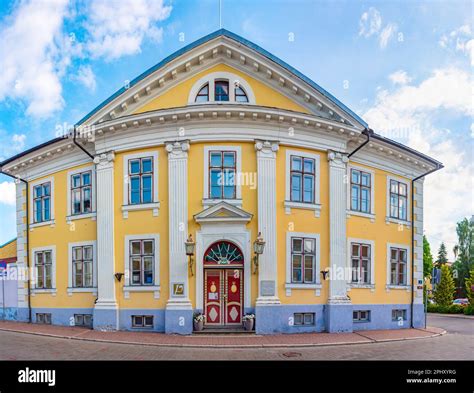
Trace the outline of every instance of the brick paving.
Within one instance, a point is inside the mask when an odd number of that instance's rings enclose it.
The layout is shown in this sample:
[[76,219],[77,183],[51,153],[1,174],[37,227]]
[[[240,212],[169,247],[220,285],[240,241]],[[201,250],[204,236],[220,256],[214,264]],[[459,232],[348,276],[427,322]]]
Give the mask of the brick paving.
[[233,335],[229,334],[213,335],[202,335],[204,334],[186,336],[174,335],[152,332],[133,332],[123,331],[105,332],[76,327],[69,327],[49,325],[42,325],[5,321],[0,321],[0,330],[34,334],[55,337],[102,342],[108,342],[171,347],[220,347],[231,348],[254,347],[300,347],[326,345],[333,345],[356,344],[386,341],[433,337],[445,333],[442,328],[431,327],[422,329],[379,330],[332,334],[328,333],[312,333],[269,335],[243,334]]

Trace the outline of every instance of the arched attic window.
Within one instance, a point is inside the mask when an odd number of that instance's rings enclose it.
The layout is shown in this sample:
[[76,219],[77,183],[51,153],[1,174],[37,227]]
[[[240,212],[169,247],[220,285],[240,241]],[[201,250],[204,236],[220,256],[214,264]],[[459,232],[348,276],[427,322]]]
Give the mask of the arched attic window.
[[195,102],[205,102],[209,101],[209,84],[205,84],[199,91],[196,97]]
[[235,89],[235,101],[238,102],[242,102],[244,103],[249,102],[247,95],[244,90],[241,86],[236,86]]

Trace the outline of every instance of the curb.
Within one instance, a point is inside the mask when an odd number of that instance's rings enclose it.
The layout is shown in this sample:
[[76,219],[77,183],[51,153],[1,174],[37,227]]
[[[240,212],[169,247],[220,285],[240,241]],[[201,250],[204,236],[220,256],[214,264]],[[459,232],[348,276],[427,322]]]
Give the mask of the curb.
[[437,317],[435,316],[443,317],[447,317],[465,319],[474,320],[474,316],[462,314],[454,314],[436,313],[428,313],[429,316],[432,316]]
[[312,343],[304,344],[300,343],[292,344],[210,344],[187,344],[165,343],[150,343],[127,341],[121,341],[79,337],[81,333],[77,336],[63,336],[47,333],[31,332],[27,332],[19,330],[0,328],[0,331],[4,331],[34,335],[73,340],[106,343],[147,346],[159,347],[192,348],[214,348],[231,349],[254,348],[304,348],[326,346],[355,345],[366,344],[371,344],[402,341],[422,339],[433,338],[447,334],[446,329],[438,333],[430,332],[434,333],[428,336],[399,338],[393,339],[373,339],[354,332],[368,341],[354,342],[317,343]]

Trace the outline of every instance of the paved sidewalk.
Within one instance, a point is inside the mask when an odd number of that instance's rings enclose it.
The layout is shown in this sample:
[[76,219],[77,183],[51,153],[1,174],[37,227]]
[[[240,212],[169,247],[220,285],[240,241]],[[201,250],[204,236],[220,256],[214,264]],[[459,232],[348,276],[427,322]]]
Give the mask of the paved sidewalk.
[[453,314],[435,313],[428,313],[429,316],[433,316],[448,317],[458,318],[469,319],[474,320],[474,315],[457,314]]
[[313,333],[266,335],[246,334],[230,335],[194,335],[186,336],[174,335],[152,332],[134,332],[122,331],[104,332],[77,327],[71,327],[48,325],[43,325],[6,321],[0,321],[0,330],[70,339],[91,341],[169,347],[208,347],[212,348],[275,347],[308,347],[328,345],[342,345],[419,339],[443,335],[447,332],[442,328],[430,327],[423,329],[377,330],[333,334],[329,333]]

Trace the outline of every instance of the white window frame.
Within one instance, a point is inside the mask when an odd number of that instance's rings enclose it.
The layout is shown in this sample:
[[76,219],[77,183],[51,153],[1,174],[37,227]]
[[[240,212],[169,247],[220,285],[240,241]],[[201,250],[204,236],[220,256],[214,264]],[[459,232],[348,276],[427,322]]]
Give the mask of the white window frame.
[[[321,179],[320,164],[320,154],[312,153],[296,150],[286,149],[285,185],[285,198],[284,205],[286,214],[291,214],[291,208],[310,210],[314,211],[315,217],[320,217],[321,208],[320,197],[320,183]],[[315,163],[314,199],[314,203],[307,203],[291,201],[291,156],[298,156],[300,157],[314,159]]]
[[[96,215],[96,176],[95,165],[90,165],[85,167],[77,168],[67,172],[67,216],[66,218],[67,222],[80,219],[86,218],[90,218],[95,219]],[[71,177],[74,175],[82,173],[87,171],[91,171],[91,188],[92,186],[91,194],[91,212],[74,215],[72,213],[71,202],[72,204],[71,195],[72,188]]]
[[[320,291],[322,287],[320,273],[320,261],[321,257],[320,234],[314,233],[292,232],[286,232],[286,281],[285,286],[286,292],[286,296],[291,296],[293,289],[311,289],[315,290],[315,296],[320,296]],[[291,239],[295,237],[315,239],[315,264],[314,269],[315,279],[315,283],[292,283],[292,263],[291,252],[292,250]]]
[[[158,168],[158,160],[159,156],[158,151],[154,150],[152,151],[142,152],[124,155],[123,158],[123,203],[121,207],[123,218],[127,220],[129,211],[149,210],[153,210],[153,216],[158,216],[160,205],[159,199]],[[153,159],[153,202],[144,204],[129,204],[129,161],[136,159],[146,158],[151,156]]]
[[[29,202],[30,218],[29,223],[30,230],[37,227],[45,226],[50,225],[48,226],[54,227],[55,226],[54,197],[54,176],[49,177],[36,180],[29,183],[30,188],[29,191]],[[49,182],[51,187],[50,204],[50,220],[41,222],[34,222],[34,208],[33,204],[34,200],[34,190],[35,186],[46,183]]]
[[236,158],[236,178],[239,179],[239,177],[242,172],[242,159],[241,146],[211,145],[213,146],[204,146],[204,163],[203,168],[204,172],[203,193],[203,198],[202,202],[203,206],[208,207],[223,201],[238,207],[242,207],[242,191],[240,181],[237,181],[236,188],[236,199],[211,199],[209,196],[209,158],[210,152],[216,151],[220,152],[224,151],[235,152]]
[[[69,297],[74,293],[90,293],[97,294],[97,278],[98,274],[97,263],[97,243],[96,239],[91,241],[86,241],[80,242],[68,243],[68,286],[67,290]],[[85,246],[93,246],[93,287],[88,287],[84,288],[78,287],[73,287],[73,261],[72,263],[73,255],[73,247],[83,247]]]
[[[350,278],[347,283],[349,288],[367,288],[373,291],[375,288],[375,241],[366,239],[354,238],[347,238],[347,267],[351,273]],[[363,244],[370,246],[370,284],[360,283],[352,283],[352,253],[351,244],[353,243]]]
[[[386,180],[386,223],[391,223],[389,222],[411,226],[411,192],[412,192],[411,187],[411,181],[402,178],[397,176],[387,175]],[[390,217],[390,181],[393,180],[405,184],[407,188],[407,220],[401,220],[396,218]]]
[[[33,264],[34,280],[31,280],[30,283],[32,295],[44,293],[49,293],[55,296],[57,291],[56,284],[56,245],[51,245],[49,246],[45,246],[32,248],[31,251],[33,258]],[[52,265],[52,273],[51,271],[52,279],[52,288],[37,288],[36,260],[36,253],[44,251],[51,251]]]
[[[125,299],[129,299],[129,292],[154,292],[154,299],[158,299],[160,295],[160,235],[156,233],[152,234],[128,235],[124,237],[124,277],[124,283],[123,290]],[[154,240],[154,280],[153,285],[131,285],[130,280],[131,276],[130,261],[130,241],[134,240]]]
[[[403,290],[410,291],[411,287],[411,250],[410,246],[405,244],[387,243],[386,258],[386,288],[387,292],[393,289]],[[407,276],[406,285],[394,285],[390,283],[390,265],[391,251],[390,253],[391,248],[405,249],[407,254]]]
[[[373,222],[375,221],[375,171],[359,165],[349,164],[347,168],[347,215],[349,216],[353,215],[368,218]],[[371,199],[370,204],[370,213],[355,211],[351,209],[351,170],[353,169],[364,172],[370,174],[371,187],[370,196]]]
[[[255,95],[249,83],[243,78],[233,73],[227,72],[213,72],[202,77],[192,86],[188,98],[188,105],[204,104],[209,103],[213,104],[217,103],[230,104],[256,104]],[[227,80],[229,83],[229,101],[223,101],[215,102],[215,80]],[[239,81],[239,86],[241,86],[247,95],[248,102],[235,102],[235,81]],[[196,96],[205,84],[209,84],[209,102],[195,102]]]

